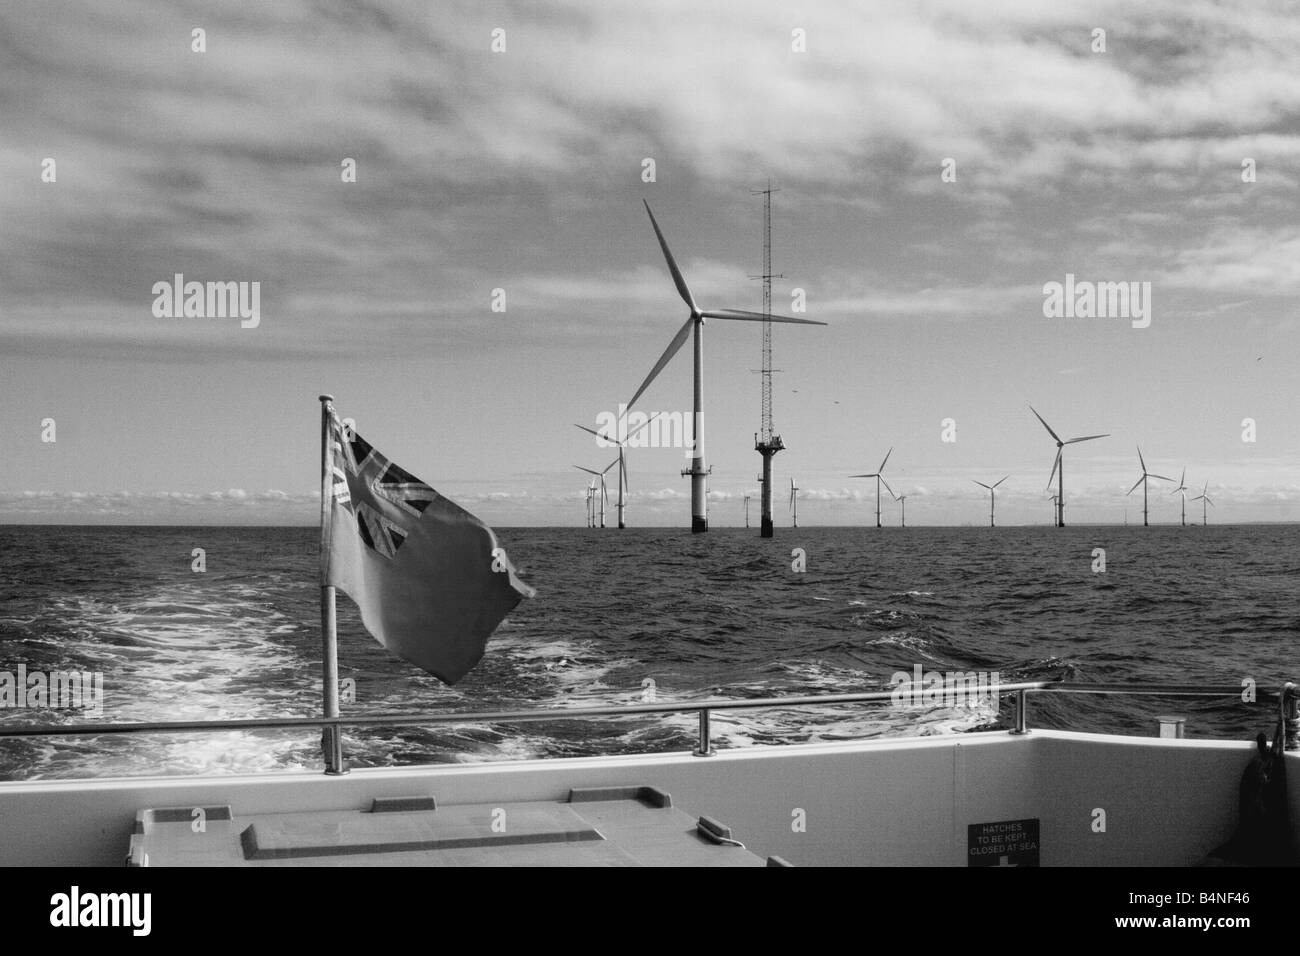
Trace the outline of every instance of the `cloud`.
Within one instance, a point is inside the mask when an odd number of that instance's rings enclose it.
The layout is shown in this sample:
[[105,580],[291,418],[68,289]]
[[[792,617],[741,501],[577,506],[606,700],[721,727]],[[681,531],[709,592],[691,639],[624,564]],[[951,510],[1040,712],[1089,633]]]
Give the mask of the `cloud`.
[[1273,229],[1235,224],[1216,228],[1196,245],[1174,253],[1172,267],[1157,280],[1163,285],[1230,294],[1245,294],[1258,297],[1300,294],[1300,227]]
[[0,494],[0,519],[30,522],[39,519],[72,522],[110,515],[129,523],[219,523],[226,521],[268,523],[306,523],[319,517],[319,491],[292,493],[276,490],[250,493],[240,489],[202,493],[158,490],[102,492],[28,490]]
[[[783,4],[609,3],[482,8],[291,2],[205,10],[208,52],[188,51],[191,11],[136,2],[72,7],[53,30],[46,5],[20,2],[5,8],[1,76],[10,118],[0,163],[13,186],[0,199],[7,278],[0,300],[7,318],[0,345],[30,355],[71,346],[97,356],[285,358],[300,355],[496,347],[586,335],[596,313],[608,329],[639,322],[671,300],[660,265],[619,263],[607,237],[636,211],[600,208],[614,182],[637,184],[643,157],[656,158],[667,191],[721,193],[761,172],[791,184],[792,198],[833,217],[874,208],[889,220],[912,215],[908,203],[973,205],[980,221],[952,224],[956,235],[992,238],[983,254],[1009,268],[1040,245],[1034,203],[1101,197],[1117,214],[1142,212],[1154,188],[1181,205],[1144,226],[1178,249],[1189,218],[1241,200],[1240,158],[1256,157],[1263,185],[1294,210],[1300,137],[1290,132],[1300,108],[1300,24],[1282,10],[1226,8],[1208,2],[997,4],[855,4],[793,11]],[[932,290],[905,279],[836,281],[833,262],[809,280],[826,315],[962,315],[993,310],[1019,287],[994,274],[984,287],[954,279]],[[1270,227],[1169,256],[1167,280],[1193,289],[1295,289],[1294,233],[1269,252]],[[263,281],[265,322],[258,330],[152,319],[149,287],[177,270],[197,278]],[[687,262],[696,294],[747,288],[734,263]],[[465,324],[504,285],[515,313],[546,321]],[[60,163],[57,184],[41,184],[31,172],[50,154]],[[1108,52],[1091,53],[1091,23],[1108,25]],[[939,181],[944,156],[958,160],[957,183]],[[342,158],[358,160],[358,183],[341,182]],[[507,52],[490,52],[491,28],[507,30]],[[792,28],[806,30],[807,53],[791,50]]]

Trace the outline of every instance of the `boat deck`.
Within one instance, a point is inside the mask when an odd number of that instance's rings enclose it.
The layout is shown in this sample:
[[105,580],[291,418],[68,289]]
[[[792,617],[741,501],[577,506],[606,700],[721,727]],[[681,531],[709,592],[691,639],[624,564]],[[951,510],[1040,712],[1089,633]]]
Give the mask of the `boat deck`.
[[375,798],[366,810],[237,814],[228,806],[164,808],[138,812],[127,864],[133,866],[674,866],[732,867],[766,865],[732,837],[729,829],[707,818],[697,819],[674,807],[669,794],[647,787],[572,790],[566,800],[463,804],[439,807],[434,797]]

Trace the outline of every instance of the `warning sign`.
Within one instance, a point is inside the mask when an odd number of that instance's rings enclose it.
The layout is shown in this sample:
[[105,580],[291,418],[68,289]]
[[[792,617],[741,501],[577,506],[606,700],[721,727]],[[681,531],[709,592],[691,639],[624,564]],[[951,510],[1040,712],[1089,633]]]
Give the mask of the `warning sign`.
[[1039,819],[1034,819],[1018,820],[968,825],[968,866],[1039,866]]

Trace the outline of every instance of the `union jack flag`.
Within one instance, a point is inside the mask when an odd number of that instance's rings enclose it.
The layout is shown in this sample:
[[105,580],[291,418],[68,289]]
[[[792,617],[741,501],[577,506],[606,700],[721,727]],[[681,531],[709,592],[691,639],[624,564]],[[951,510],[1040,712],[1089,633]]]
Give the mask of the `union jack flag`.
[[[336,456],[334,494],[339,504],[349,506],[356,518],[359,535],[367,546],[385,558],[393,558],[409,535],[409,523],[403,516],[418,519],[429,505],[440,497],[435,490],[382,455],[351,428],[343,425],[336,417]],[[370,493],[353,495],[348,487],[354,483]]]
[[330,442],[333,455],[331,517],[325,563],[326,580],[356,601],[365,628],[388,649],[450,684],[456,681],[481,659],[488,636],[521,598],[536,593],[516,575],[492,532],[482,521],[380,454],[345,422],[332,415]]

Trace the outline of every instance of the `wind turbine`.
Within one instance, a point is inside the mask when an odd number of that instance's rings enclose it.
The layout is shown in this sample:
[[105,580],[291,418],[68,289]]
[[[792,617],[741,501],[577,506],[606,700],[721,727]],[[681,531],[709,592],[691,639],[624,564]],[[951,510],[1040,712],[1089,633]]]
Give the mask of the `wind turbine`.
[[891,488],[890,493],[895,499],[900,502],[901,512],[901,527],[905,527],[905,502],[907,495],[894,495]]
[[882,475],[884,467],[889,457],[892,453],[892,446],[887,453],[876,473],[850,476],[852,478],[876,478],[876,512],[877,528],[881,528],[880,513],[880,487],[882,482],[889,491],[892,497],[893,493],[884,479]]
[[749,528],[749,502],[752,496],[747,495],[743,497],[745,509],[745,527]]
[[791,477],[791,487],[789,499],[789,504],[792,516],[792,526],[797,528],[797,493],[798,489],[795,478]]
[[618,521],[617,525],[619,529],[625,528],[625,491],[628,486],[627,481],[625,459],[625,450],[631,438],[647,426],[661,413],[657,412],[636,428],[627,434],[619,441],[590,428],[575,423],[575,426],[617,446],[619,451],[617,462],[619,466],[619,480],[617,506]]
[[995,489],[1010,476],[1008,475],[991,485],[981,482],[973,480],[974,482],[990,491],[990,526],[994,527]]
[[1171,492],[1171,495],[1181,493],[1182,499],[1181,526],[1186,526],[1186,504],[1187,500],[1186,491],[1188,490],[1185,483],[1186,470],[1184,466],[1179,482],[1179,486]]
[[615,458],[605,469],[598,471],[576,465],[574,467],[597,477],[600,485],[599,497],[600,501],[600,528],[606,528],[606,514],[605,509],[608,502],[608,496],[605,475],[615,465],[619,463],[619,459]]
[[1051,474],[1047,484],[1050,489],[1052,477],[1058,478],[1058,486],[1056,499],[1057,527],[1064,527],[1063,462],[1063,449],[1066,445],[1110,436],[1106,434],[1087,436],[1063,440],[1055,433],[1042,417],[1030,406],[1031,410],[1056,442],[1058,449]]
[[690,314],[628,404],[630,408],[678,351],[693,332],[694,342],[693,431],[692,468],[681,473],[691,477],[692,517],[692,532],[707,532],[706,477],[709,473],[705,458],[702,433],[703,375],[703,324],[707,318],[818,325],[827,324],[812,320],[729,309],[713,310],[701,309],[694,300],[647,202],[643,201],[678,292],[690,310]]
[[1207,493],[1208,487],[1208,481],[1204,484],[1202,495],[1196,497],[1191,500],[1203,500],[1203,526],[1207,524],[1207,520],[1206,503],[1213,507],[1213,501],[1209,497]]
[[1053,502],[1053,509],[1054,527],[1056,521],[1058,518],[1057,506],[1058,496],[1057,494],[1051,494],[1046,497]]
[[593,527],[594,522],[593,517],[594,481],[585,490],[585,498],[587,526],[589,528]]
[[1144,527],[1148,527],[1147,494],[1147,482],[1149,478],[1154,478],[1169,481],[1174,479],[1146,472],[1145,464],[1140,451],[1140,447],[1137,448],[1139,457],[1142,468],[1142,475],[1127,494],[1131,494],[1141,484],[1144,492],[1144,505],[1143,510],[1144,522]]

